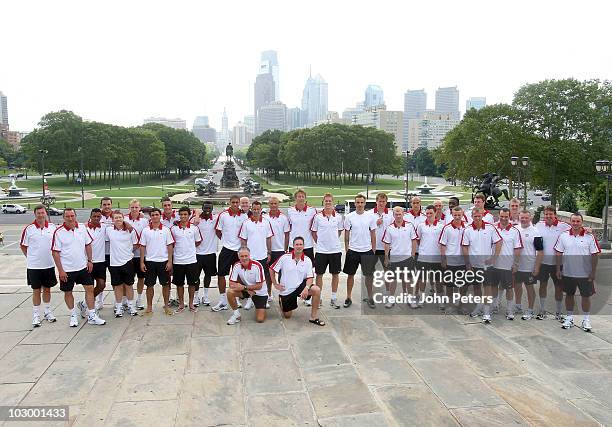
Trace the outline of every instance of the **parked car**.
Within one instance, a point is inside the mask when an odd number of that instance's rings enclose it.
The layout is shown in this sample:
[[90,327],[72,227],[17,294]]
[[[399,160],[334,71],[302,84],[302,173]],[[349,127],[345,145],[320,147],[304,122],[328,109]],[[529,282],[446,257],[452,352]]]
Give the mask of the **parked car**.
[[58,209],[54,207],[49,207],[48,210],[48,214],[51,216],[62,216],[64,212],[64,210],[62,209]]
[[50,172],[47,172],[43,175],[46,177],[50,177],[54,175]]
[[337,204],[335,207],[335,211],[339,213],[344,214],[346,209],[346,206],[343,204]]
[[0,208],[3,214],[11,213],[24,214],[28,210],[24,207],[18,204],[3,204]]
[[541,199],[544,201],[550,201],[551,199],[551,195],[548,193],[544,193],[543,195],[542,193]]
[[20,178],[24,177],[24,174],[23,173],[19,173],[15,176],[18,178]]
[[534,192],[534,196],[542,196],[543,194],[542,190],[535,190]]

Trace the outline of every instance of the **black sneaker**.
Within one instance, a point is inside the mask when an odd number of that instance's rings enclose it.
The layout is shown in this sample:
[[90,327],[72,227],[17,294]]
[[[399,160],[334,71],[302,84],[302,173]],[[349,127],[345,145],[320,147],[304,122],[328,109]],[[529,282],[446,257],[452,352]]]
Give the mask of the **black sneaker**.
[[350,298],[346,298],[344,302],[344,308],[347,308],[351,306],[352,304],[352,300]]
[[367,302],[368,307],[372,309],[375,309],[376,307],[375,303],[373,299],[368,299]]

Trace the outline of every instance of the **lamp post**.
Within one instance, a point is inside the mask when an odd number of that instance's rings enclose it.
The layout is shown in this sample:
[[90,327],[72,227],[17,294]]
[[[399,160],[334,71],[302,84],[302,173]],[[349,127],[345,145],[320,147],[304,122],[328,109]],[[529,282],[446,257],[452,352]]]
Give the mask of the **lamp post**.
[[405,167],[406,179],[405,177],[406,182],[405,191],[405,198],[406,206],[408,206],[408,202],[409,194],[408,196],[409,184],[409,158],[410,152],[411,151],[407,150],[402,153],[406,155]]
[[41,170],[42,178],[42,184],[43,202],[44,204],[46,198],[45,179],[45,175],[44,158],[47,153],[48,155],[48,150],[42,149],[40,149],[39,152],[41,155],[41,166],[42,172]]
[[521,174],[523,179],[523,192],[524,190],[523,199],[523,209],[527,209],[528,196],[527,189],[527,169],[529,165],[529,157],[523,156],[520,160],[518,156],[511,156],[511,165],[516,169],[517,175],[517,190],[516,197],[519,198],[520,194]]
[[342,188],[343,182],[344,176],[343,178],[344,172],[344,156],[345,150],[343,149],[339,149],[339,151],[341,159],[341,173],[340,188]]
[[79,176],[81,187],[81,207],[84,208],[84,167],[83,162],[84,164],[84,158],[83,151],[81,146],[78,147],[78,151],[80,154],[80,171]]
[[600,247],[604,249],[610,249],[611,245],[608,238],[608,222],[609,200],[609,196],[610,180],[612,179],[611,166],[611,162],[608,160],[599,160],[595,162],[596,170],[598,174],[603,176],[606,178],[605,205],[603,215],[603,231],[602,238],[599,243]]
[[373,151],[372,149],[368,149],[367,164],[368,169],[367,170],[366,189],[366,202],[369,197],[369,193],[370,173],[370,158]]

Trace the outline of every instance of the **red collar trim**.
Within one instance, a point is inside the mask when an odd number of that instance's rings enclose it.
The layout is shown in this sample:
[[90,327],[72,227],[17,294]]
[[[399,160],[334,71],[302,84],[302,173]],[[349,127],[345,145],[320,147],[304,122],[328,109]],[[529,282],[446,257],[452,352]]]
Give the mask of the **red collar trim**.
[[88,228],[92,229],[101,228],[101,224],[97,225],[95,225],[88,221],[87,226]]
[[130,212],[128,215],[128,219],[132,221],[136,221],[140,219],[141,218],[145,218],[140,216],[140,212],[136,218],[132,218],[132,216]]
[[471,225],[474,230],[482,229],[483,231],[486,227],[486,224],[483,220],[482,223],[481,227],[476,227],[474,220]]
[[260,222],[260,223],[263,222],[263,218],[261,214],[260,213],[259,220],[255,220],[252,215],[249,219],[251,220],[251,221],[255,223]]
[[405,227],[406,222],[407,221],[403,220],[401,226],[398,226],[395,221],[392,223],[394,227],[398,228],[398,229],[402,227]]
[[545,221],[545,226],[548,227],[557,226],[559,223],[559,221],[556,217],[555,219],[551,225],[546,224],[546,223]]
[[[389,208],[385,207],[383,212],[384,214],[388,214],[388,209]],[[376,207],[374,207],[374,213],[378,213],[378,208]]]
[[500,229],[504,229],[502,230],[508,231],[512,228],[512,224],[510,222],[507,227],[503,228],[500,221],[499,223],[498,221],[497,226]]
[[149,225],[150,229],[153,230],[156,228],[160,230],[163,228],[163,224],[160,222],[158,227],[154,227],[154,226],[151,222]]
[[244,269],[246,268],[247,270],[251,270],[252,264],[253,266],[253,262],[250,258],[249,262],[245,268],[244,265],[240,262],[239,262],[242,268]]
[[450,222],[451,226],[455,229],[464,228],[465,226],[465,222],[463,221],[461,221],[461,223],[460,227],[455,226],[454,221],[454,220]]
[[112,210],[109,215],[105,215],[103,211],[102,214],[102,216],[106,219],[111,218],[112,216],[112,212],[113,214]]
[[293,207],[297,210],[296,211],[300,212],[301,211],[306,212],[309,206],[308,206],[306,202],[303,209],[298,208],[297,205],[297,204]]
[[585,230],[582,226],[578,234],[574,234],[573,229],[573,228],[569,230],[570,235],[573,236],[584,236],[585,234]]
[[[74,230],[73,229],[68,227],[66,223],[64,222],[62,226],[66,229],[70,231]],[[74,228],[78,228],[78,222],[75,222],[75,224]]]
[[177,224],[178,227],[183,229],[186,228],[190,228],[191,225],[189,221],[188,221],[186,226],[184,227],[183,228],[180,222]]
[[212,220],[213,218],[212,212],[209,217],[207,217],[205,216],[204,213],[201,213],[199,216],[200,219],[208,220]]
[[45,219],[44,227],[39,227],[37,222],[35,221],[34,220],[32,224],[34,224],[37,229],[39,229],[48,228],[49,222],[46,220]]
[[232,212],[232,210],[228,208],[227,211],[230,216],[241,216],[241,214],[243,213],[239,208],[237,212]]
[[166,216],[166,215],[163,211],[162,214],[162,220],[167,220],[174,219],[176,216],[176,212],[177,211],[173,210],[171,215],[170,216]]
[[417,213],[411,209],[410,211],[409,209],[409,213],[413,215],[415,217],[420,216],[422,213],[422,208],[421,208],[418,213]]
[[432,223],[431,224],[427,218],[425,221],[425,225],[430,226],[436,226],[438,223],[439,222],[438,219],[434,219],[434,222]]
[[[325,210],[324,208],[321,212],[321,214],[325,217],[330,216],[325,214]],[[335,209],[332,209],[332,211],[331,216],[335,217]]]
[[124,227],[119,229],[120,228],[117,228],[113,223],[113,226],[114,230],[123,231],[127,231],[127,228],[126,230],[125,225]]
[[443,212],[440,213],[440,218],[438,219],[444,220],[446,216]]
[[268,212],[268,216],[270,216],[272,218],[279,218],[281,214],[281,212],[279,209],[278,212],[275,214],[271,213],[273,212],[271,211]]
[[[293,249],[290,253],[292,257],[292,259],[295,259],[295,252]],[[305,257],[304,252],[302,252],[300,260],[303,261],[304,261]]]

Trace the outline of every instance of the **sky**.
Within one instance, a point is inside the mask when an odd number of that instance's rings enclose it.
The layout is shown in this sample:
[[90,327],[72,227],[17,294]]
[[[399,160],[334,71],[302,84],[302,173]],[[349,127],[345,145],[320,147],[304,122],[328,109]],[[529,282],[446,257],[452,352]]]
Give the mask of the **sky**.
[[212,126],[220,130],[222,109],[226,108],[231,126],[253,111],[253,86],[262,50],[277,50],[280,73],[280,98],[288,107],[299,106],[310,66],[313,74],[321,74],[329,86],[329,110],[340,112],[362,100],[368,84],[380,84],[389,110],[403,110],[403,93],[409,89],[426,89],[429,109],[433,107],[437,87],[457,86],[460,92],[460,109],[465,110],[465,100],[471,96],[487,96],[487,103],[511,102],[513,94],[521,85],[549,78],[612,79],[609,19],[612,14],[612,2],[594,0],[588,2],[539,0],[504,2],[478,0],[398,1],[325,0],[293,1],[208,1],[141,1],[3,0],[0,10],[0,89],[8,98],[10,130],[31,131],[46,112],[69,109],[86,119],[127,126],[141,125],[145,117],[157,116],[185,118],[190,128],[196,115],[208,115]]

